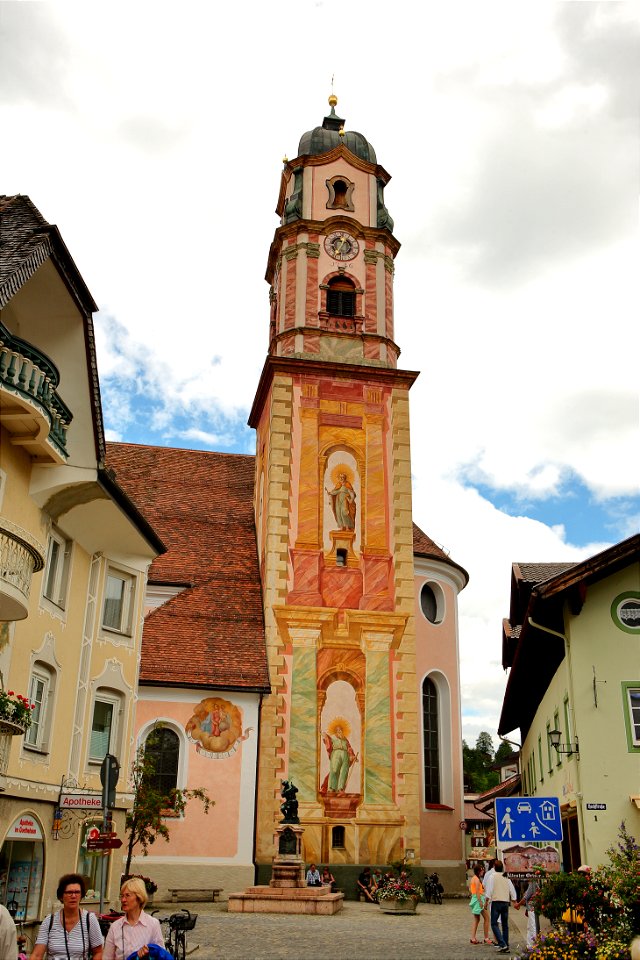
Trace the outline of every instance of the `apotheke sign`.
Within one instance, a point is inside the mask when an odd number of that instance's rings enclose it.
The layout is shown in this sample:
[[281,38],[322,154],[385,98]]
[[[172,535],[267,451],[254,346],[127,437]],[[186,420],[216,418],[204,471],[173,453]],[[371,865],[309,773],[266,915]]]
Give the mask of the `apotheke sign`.
[[43,837],[39,823],[34,819],[26,814],[16,819],[7,833],[6,839],[12,839],[42,841]]
[[102,799],[101,795],[75,794],[62,795],[60,802],[60,807],[67,809],[102,809]]

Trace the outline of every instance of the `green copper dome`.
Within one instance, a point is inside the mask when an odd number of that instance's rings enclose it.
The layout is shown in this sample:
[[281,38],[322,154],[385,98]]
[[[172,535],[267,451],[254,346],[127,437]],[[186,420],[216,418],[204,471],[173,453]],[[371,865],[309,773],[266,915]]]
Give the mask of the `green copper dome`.
[[362,134],[354,131],[344,131],[341,137],[340,130],[344,128],[344,120],[336,115],[333,101],[337,102],[337,97],[330,98],[331,108],[330,114],[324,117],[322,125],[307,132],[301,137],[298,150],[298,156],[309,155],[316,155],[331,151],[342,142],[355,155],[371,163],[377,163],[375,152],[372,146]]

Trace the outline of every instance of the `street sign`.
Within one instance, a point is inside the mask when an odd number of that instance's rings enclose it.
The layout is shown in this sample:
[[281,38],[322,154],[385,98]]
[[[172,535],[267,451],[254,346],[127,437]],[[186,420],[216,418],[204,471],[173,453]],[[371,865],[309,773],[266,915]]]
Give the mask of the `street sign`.
[[59,807],[69,809],[102,809],[102,799],[101,795],[77,794],[65,794],[61,796]]
[[118,849],[122,846],[122,840],[119,838],[109,834],[110,835],[101,835],[97,838],[87,838],[87,851]]
[[509,798],[496,798],[495,803],[495,812],[497,832],[498,843],[525,841],[530,842],[562,841],[562,825],[558,797],[511,797]]
[[606,810],[607,807],[606,803],[586,803],[586,810]]

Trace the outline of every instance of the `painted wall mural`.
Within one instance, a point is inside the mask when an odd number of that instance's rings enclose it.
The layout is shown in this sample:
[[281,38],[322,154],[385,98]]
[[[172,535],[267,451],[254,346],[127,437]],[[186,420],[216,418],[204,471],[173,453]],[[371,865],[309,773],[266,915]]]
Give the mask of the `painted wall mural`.
[[240,743],[247,739],[254,728],[249,726],[243,733],[242,726],[242,710],[229,701],[218,697],[210,697],[202,700],[194,709],[194,713],[185,726],[185,730],[189,740],[196,744],[196,752],[202,756],[214,759],[221,759],[231,756],[237,749]]
[[324,489],[325,503],[323,527],[324,547],[325,551],[332,553],[340,546],[347,548],[350,554],[358,553],[360,549],[360,479],[355,458],[347,451],[342,449],[333,451],[328,458],[324,470]]

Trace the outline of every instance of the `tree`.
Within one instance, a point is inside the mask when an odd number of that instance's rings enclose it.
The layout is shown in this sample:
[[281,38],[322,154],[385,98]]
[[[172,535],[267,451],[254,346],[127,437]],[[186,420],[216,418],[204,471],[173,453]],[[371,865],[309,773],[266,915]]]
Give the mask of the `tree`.
[[134,848],[140,844],[146,857],[149,848],[159,836],[168,842],[170,838],[169,829],[166,819],[168,813],[172,817],[182,815],[188,802],[193,799],[200,800],[206,814],[214,803],[204,789],[184,790],[174,788],[167,793],[158,788],[154,763],[151,757],[145,754],[144,747],[139,747],[132,765],[130,781],[133,789],[133,807],[127,812],[125,830],[128,835],[127,856],[125,874],[129,875]]
[[470,748],[463,740],[463,766],[465,786],[471,793],[482,793],[499,782],[499,774],[491,769],[494,758],[494,750],[491,736],[484,730],[478,736],[475,748]]
[[507,741],[502,741],[496,751],[494,761],[495,764],[502,764],[515,754],[515,752]]

